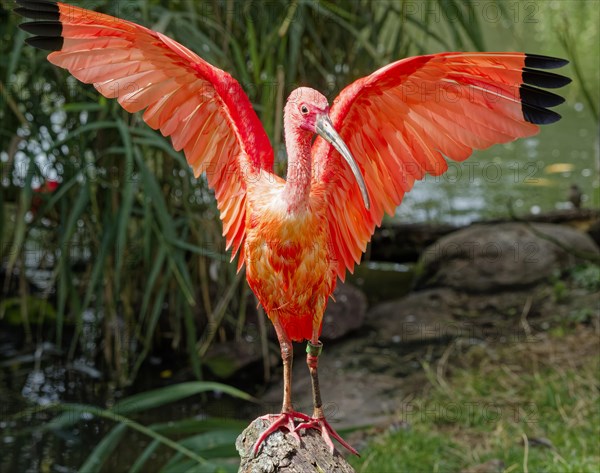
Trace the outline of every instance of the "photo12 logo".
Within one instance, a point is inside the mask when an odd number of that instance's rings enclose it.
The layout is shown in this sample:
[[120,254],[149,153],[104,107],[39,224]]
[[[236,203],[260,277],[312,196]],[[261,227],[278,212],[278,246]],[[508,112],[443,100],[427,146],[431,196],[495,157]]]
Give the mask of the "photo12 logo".
[[536,23],[540,21],[538,16],[540,8],[537,2],[529,1],[500,2],[496,1],[480,1],[476,0],[463,2],[429,2],[418,0],[401,2],[401,14],[404,21],[408,21],[417,19],[425,23],[458,22],[464,25],[469,25],[478,22],[496,23],[500,22],[511,23]]

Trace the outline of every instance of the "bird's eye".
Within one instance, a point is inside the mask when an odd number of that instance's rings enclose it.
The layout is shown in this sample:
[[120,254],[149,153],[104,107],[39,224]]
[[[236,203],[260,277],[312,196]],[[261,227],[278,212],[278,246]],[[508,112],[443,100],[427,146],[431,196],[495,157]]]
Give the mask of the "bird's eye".
[[301,113],[304,115],[308,114],[309,111],[306,105],[302,105],[301,108]]

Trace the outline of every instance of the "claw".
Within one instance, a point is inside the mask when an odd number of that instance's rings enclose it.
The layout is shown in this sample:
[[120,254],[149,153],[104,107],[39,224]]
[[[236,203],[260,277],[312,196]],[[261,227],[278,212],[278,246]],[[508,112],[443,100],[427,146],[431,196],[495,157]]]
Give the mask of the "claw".
[[261,420],[266,420],[272,424],[262,433],[253,446],[253,452],[255,457],[257,455],[261,444],[266,440],[268,436],[280,429],[286,429],[297,439],[299,444],[302,442],[297,432],[297,429],[294,423],[296,419],[306,422],[312,419],[308,416],[300,412],[291,411],[289,412],[283,412],[279,414],[270,414],[260,417]]
[[342,446],[355,455],[360,456],[357,450],[355,449],[342,439],[340,435],[331,427],[324,417],[319,418],[310,418],[306,421],[296,426],[295,430],[308,429],[315,429],[321,432],[321,436],[330,449],[331,454],[335,452],[335,447],[331,439],[331,437],[335,438]]

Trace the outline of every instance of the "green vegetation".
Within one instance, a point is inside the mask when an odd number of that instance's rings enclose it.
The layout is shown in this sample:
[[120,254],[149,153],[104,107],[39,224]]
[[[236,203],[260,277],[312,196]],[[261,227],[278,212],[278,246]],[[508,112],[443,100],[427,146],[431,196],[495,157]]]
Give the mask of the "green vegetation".
[[[236,471],[236,458],[235,440],[246,423],[236,420],[215,418],[207,419],[198,417],[179,419],[146,425],[134,419],[137,415],[151,411],[193,396],[215,391],[248,401],[253,401],[252,397],[234,388],[215,382],[186,382],[140,393],[122,399],[107,409],[72,403],[59,403],[40,408],[27,410],[13,417],[22,421],[31,420],[31,416],[44,412],[59,411],[58,415],[37,430],[38,435],[48,432],[68,436],[86,419],[98,425],[103,421],[108,424],[109,430],[87,456],[78,471],[85,472],[95,472],[106,466],[113,471],[128,471],[132,473],[148,470],[150,464],[163,463],[160,470],[165,473],[178,473],[182,471]],[[135,452],[129,444],[120,442],[127,436],[131,436],[131,432],[138,432],[144,439],[141,443],[144,447]],[[44,459],[46,467],[51,468],[54,460],[51,455]],[[122,460],[124,452],[132,463],[125,466]],[[18,435],[27,434],[29,430],[10,432]],[[119,461],[115,461],[115,454]]]
[[[358,472],[398,473],[476,471],[594,473],[600,464],[600,393],[600,361],[598,357],[598,334],[594,328],[579,328],[565,336],[557,337],[542,335],[530,342],[502,348],[491,348],[482,356],[472,356],[480,348],[474,347],[455,363],[463,366],[454,370],[449,378],[440,378],[430,370],[430,385],[423,395],[412,399],[399,408],[399,419],[406,428],[375,437],[361,453],[363,458],[351,461]],[[491,462],[486,470],[475,470],[476,465]]]

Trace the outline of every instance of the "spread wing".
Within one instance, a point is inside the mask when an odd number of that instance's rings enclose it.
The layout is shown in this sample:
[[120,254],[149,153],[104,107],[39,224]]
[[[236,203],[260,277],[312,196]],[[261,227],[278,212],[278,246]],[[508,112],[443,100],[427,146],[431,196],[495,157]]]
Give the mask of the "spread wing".
[[371,201],[370,211],[366,209],[352,173],[339,154],[319,136],[313,146],[313,188],[326,202],[332,250],[337,258],[337,274],[343,281],[346,269],[351,271],[365,250],[376,226],[380,225],[385,211],[391,216],[416,179],[422,179],[426,173],[438,175],[446,171],[447,165],[444,156],[456,161],[466,160],[474,150],[532,135],[538,132],[538,125],[556,122],[561,116],[547,108],[563,103],[564,98],[537,87],[556,88],[566,85],[571,79],[537,69],[553,69],[567,64],[566,60],[522,53],[443,53],[405,59],[391,64],[351,84],[336,98],[330,111],[332,123],[349,148],[362,171]]
[[[232,246],[234,257],[245,239],[246,178],[263,170],[273,172],[273,151],[267,136],[246,95],[237,81],[225,72],[214,67],[186,48],[162,34],[127,21],[62,3],[44,0],[16,0],[20,6],[16,12],[35,21],[22,24],[21,28],[38,36],[27,39],[28,43],[38,48],[53,51],[47,56],[50,62],[67,70],[80,81],[92,84],[105,97],[116,98],[123,108],[132,113],[144,110],[143,118],[148,125],[171,138],[174,148],[183,151],[196,176],[206,171],[208,183],[215,191],[228,249]],[[245,262],[240,258],[240,266]]]

